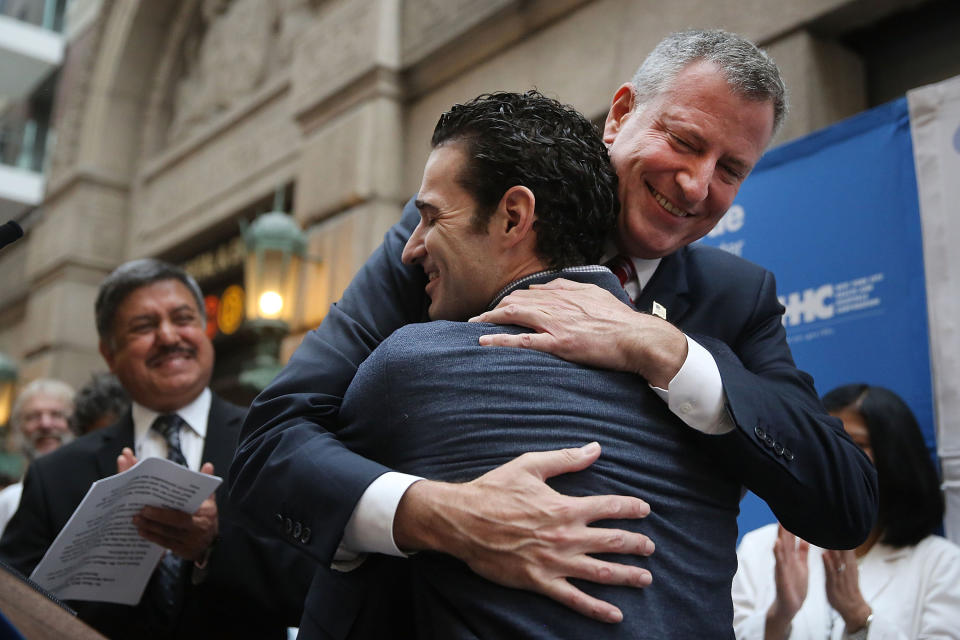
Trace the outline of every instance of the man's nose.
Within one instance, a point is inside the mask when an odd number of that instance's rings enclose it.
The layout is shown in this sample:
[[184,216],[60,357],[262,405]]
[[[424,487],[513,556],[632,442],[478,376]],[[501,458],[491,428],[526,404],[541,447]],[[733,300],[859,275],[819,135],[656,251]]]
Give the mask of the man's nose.
[[46,431],[51,431],[59,429],[65,420],[64,414],[57,411],[45,411],[40,414],[39,423],[40,428]]
[[402,262],[409,265],[414,264],[418,264],[425,254],[425,248],[423,242],[423,225],[421,221],[414,230],[407,242],[402,253]]
[[50,430],[53,428],[56,421],[56,417],[54,413],[45,411],[40,414],[39,421],[39,425],[41,429],[46,430]]
[[677,173],[676,180],[688,205],[698,203],[706,199],[709,193],[710,184],[713,174],[712,164],[706,159],[692,161],[689,165]]
[[169,321],[163,321],[158,325],[156,333],[158,341],[165,344],[171,344],[179,341],[179,334],[175,325]]

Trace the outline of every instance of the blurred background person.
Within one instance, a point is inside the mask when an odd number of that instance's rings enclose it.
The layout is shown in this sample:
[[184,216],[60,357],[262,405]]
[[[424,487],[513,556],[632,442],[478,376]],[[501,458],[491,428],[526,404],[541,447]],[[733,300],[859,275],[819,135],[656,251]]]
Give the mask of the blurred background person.
[[830,413],[842,420],[845,430],[875,463],[879,482],[879,516],[869,539],[852,551],[826,551],[808,544],[777,525],[768,525],[745,535],[738,550],[739,567],[733,582],[736,636],[740,640],[872,639],[960,638],[960,548],[936,534],[943,518],[944,506],[938,474],[926,448],[918,423],[906,403],[889,389],[853,383],[826,393],[822,401]]
[[112,424],[121,418],[130,406],[130,397],[119,381],[113,374],[107,372],[93,373],[88,382],[78,390],[74,400],[74,409],[68,420],[72,432],[79,436]]
[[[56,379],[40,378],[26,385],[13,405],[11,416],[11,434],[16,444],[26,459],[28,464],[38,457],[54,450],[74,438],[67,421],[73,410],[74,389],[66,383]],[[0,491],[0,535],[17,508],[22,492],[22,481],[12,484]]]

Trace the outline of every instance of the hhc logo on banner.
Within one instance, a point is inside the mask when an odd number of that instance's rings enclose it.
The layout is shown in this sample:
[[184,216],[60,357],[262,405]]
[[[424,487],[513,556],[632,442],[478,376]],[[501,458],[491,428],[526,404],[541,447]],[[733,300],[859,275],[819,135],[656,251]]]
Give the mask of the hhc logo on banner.
[[835,313],[833,284],[825,284],[816,289],[810,288],[800,292],[792,292],[785,297],[780,295],[779,300],[786,308],[783,318],[784,325],[790,327],[805,323],[810,323],[820,320],[826,320],[832,318]]
[[867,311],[872,313],[879,312],[875,308],[880,306],[882,302],[876,288],[884,279],[883,272],[870,275],[836,283],[829,283],[779,296],[779,300],[784,306],[783,325],[788,328],[823,321],[829,321],[844,314]]

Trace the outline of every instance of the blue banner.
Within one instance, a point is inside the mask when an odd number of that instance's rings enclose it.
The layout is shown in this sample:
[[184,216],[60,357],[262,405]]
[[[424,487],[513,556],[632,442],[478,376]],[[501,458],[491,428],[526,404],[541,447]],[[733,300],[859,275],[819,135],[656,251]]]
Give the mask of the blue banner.
[[[860,382],[888,387],[901,395],[915,413],[931,451],[935,450],[933,407],[920,215],[906,99],[902,98],[770,151],[759,163],[741,189],[735,204],[703,243],[722,248],[768,268],[776,275],[778,294],[786,309],[783,321],[797,366],[813,375],[820,395],[845,383]],[[740,534],[773,520],[773,515],[752,493],[741,505]]]

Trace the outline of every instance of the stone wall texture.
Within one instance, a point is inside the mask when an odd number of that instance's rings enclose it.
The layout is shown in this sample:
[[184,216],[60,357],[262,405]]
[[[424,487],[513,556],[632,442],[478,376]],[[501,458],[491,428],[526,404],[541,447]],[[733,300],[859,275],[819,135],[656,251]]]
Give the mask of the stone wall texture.
[[688,27],[722,27],[745,34],[770,50],[783,68],[793,100],[793,111],[778,140],[788,140],[862,110],[866,105],[862,63],[836,39],[819,35],[814,27],[827,19],[857,25],[879,14],[918,4],[913,0],[867,3],[854,0],[678,0],[668,3],[630,0],[187,0],[84,0],[83,23],[71,33],[56,108],[57,144],[49,167],[46,200],[21,244],[0,256],[0,348],[21,363],[25,378],[54,374],[80,385],[92,369],[102,369],[93,333],[92,304],[98,281],[121,261],[142,256],[186,258],[237,233],[237,221],[279,187],[294,187],[290,210],[309,237],[309,253],[322,261],[304,269],[301,312],[282,351],[289,353],[302,333],[317,325],[418,187],[431,132],[438,115],[450,105],[487,91],[537,88],[577,107],[591,118],[602,118],[617,87],[628,79],[649,49],[670,31]]

